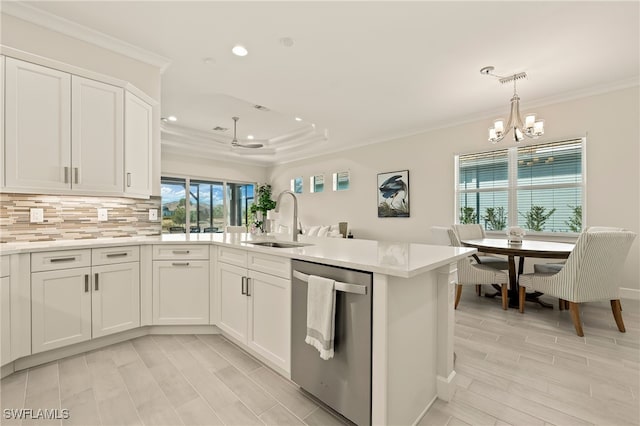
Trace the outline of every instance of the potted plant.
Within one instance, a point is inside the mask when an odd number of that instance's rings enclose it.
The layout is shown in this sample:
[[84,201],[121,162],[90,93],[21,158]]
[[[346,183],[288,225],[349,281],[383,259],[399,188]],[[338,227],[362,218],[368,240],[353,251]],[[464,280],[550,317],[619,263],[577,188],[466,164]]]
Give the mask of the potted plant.
[[253,226],[257,229],[264,233],[266,231],[265,227],[267,216],[267,212],[275,208],[276,202],[271,198],[272,194],[272,187],[268,184],[257,185],[255,200],[254,204],[250,208],[250,212],[253,216]]

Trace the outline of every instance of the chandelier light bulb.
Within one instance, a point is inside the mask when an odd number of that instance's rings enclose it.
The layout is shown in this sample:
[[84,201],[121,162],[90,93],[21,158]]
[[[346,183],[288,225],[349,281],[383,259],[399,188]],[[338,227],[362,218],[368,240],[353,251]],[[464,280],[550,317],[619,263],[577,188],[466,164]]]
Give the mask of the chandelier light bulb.
[[535,136],[541,136],[543,133],[544,135],[544,120],[539,120],[534,123],[533,131]]
[[501,134],[504,132],[504,121],[501,119],[499,119],[494,122],[494,127],[496,134],[500,135]]
[[530,129],[534,128],[535,118],[536,118],[535,114],[530,114],[525,117],[525,127],[526,129]]

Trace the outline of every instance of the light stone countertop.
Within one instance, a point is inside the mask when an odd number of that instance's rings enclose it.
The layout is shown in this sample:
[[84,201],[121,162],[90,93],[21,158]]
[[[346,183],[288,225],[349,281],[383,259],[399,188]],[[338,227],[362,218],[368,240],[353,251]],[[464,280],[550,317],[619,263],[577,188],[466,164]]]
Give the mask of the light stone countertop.
[[279,248],[256,246],[250,242],[269,241],[287,241],[281,236],[256,236],[246,233],[204,233],[200,234],[164,234],[159,236],[91,239],[76,240],[6,243],[0,245],[0,255],[70,249],[84,249],[132,245],[177,244],[205,244],[243,249],[273,255],[383,274],[405,278],[409,278],[450,263],[476,252],[476,249],[457,247],[439,246],[416,243],[391,242],[357,239],[300,237],[300,243],[309,245],[290,248]]

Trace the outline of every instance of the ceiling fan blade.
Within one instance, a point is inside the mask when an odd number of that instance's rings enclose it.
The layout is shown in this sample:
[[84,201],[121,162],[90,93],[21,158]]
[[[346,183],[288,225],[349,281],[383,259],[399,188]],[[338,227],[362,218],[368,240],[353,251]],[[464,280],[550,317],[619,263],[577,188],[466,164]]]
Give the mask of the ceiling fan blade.
[[233,146],[243,148],[252,148],[250,149],[262,148],[264,145],[260,143],[240,143],[237,141],[236,141],[232,143]]

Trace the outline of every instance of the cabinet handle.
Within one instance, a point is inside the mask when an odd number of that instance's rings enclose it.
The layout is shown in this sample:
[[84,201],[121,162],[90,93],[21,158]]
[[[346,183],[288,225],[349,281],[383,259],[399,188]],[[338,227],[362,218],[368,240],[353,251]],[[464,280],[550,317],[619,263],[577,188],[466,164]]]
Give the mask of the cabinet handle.
[[250,292],[251,284],[251,278],[247,277],[246,282],[247,282],[246,293],[247,296],[251,296],[251,290]]
[[129,171],[127,174],[127,187],[131,187],[131,174]]
[[65,166],[64,169],[64,183],[69,183],[69,167]]
[[99,289],[99,273],[95,273],[95,291],[98,291]]
[[246,295],[247,293],[246,287],[247,281],[247,277],[243,276],[242,278],[241,287],[241,293],[242,295]]
[[87,274],[85,274],[85,290],[84,290],[86,293],[89,292],[89,275]]
[[189,266],[189,262],[172,262],[172,266]]
[[127,256],[128,254],[127,252],[123,252],[121,253],[110,253],[106,254],[107,259],[108,258],[119,257]]
[[75,261],[76,259],[76,257],[67,257],[63,258],[54,258],[50,259],[50,263],[64,262]]
[[173,250],[172,253],[175,254],[189,254],[190,252],[190,250]]
[[80,168],[76,167],[74,169],[74,183],[77,184],[79,183],[79,169]]

